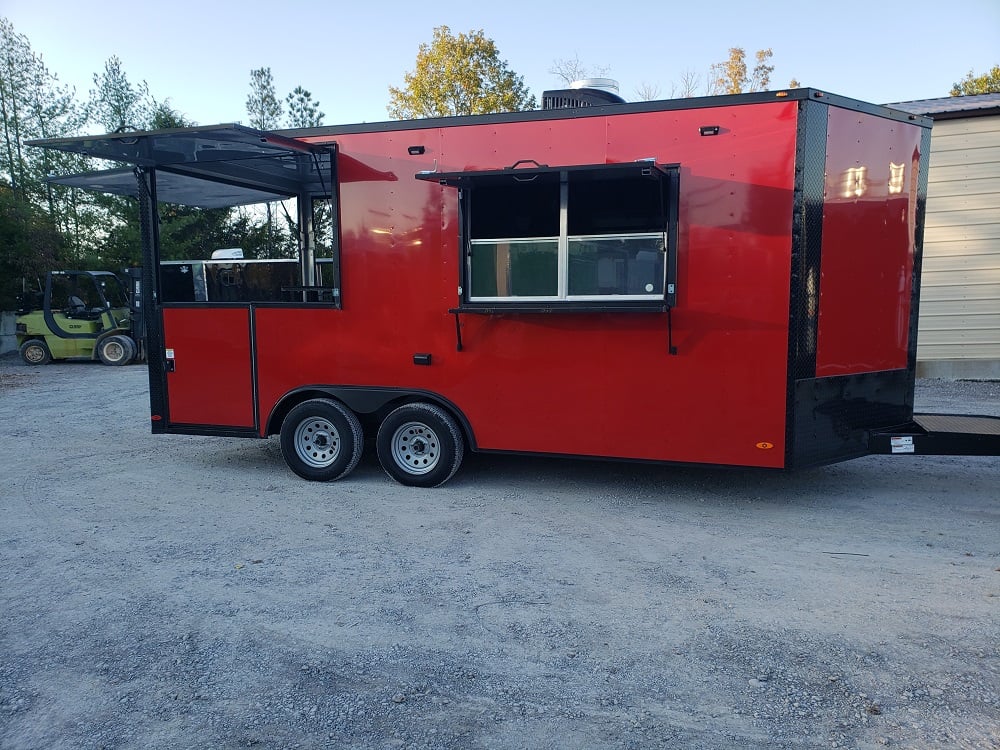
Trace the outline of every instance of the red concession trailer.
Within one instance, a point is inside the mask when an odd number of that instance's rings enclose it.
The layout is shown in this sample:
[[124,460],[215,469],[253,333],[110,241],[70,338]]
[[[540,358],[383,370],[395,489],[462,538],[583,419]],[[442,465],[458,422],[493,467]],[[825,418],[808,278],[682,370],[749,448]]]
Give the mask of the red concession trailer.
[[[387,473],[404,484],[434,487],[453,476],[466,450],[787,469],[821,465],[877,452],[1000,453],[1000,420],[985,418],[926,428],[913,413],[920,261],[931,122],[924,118],[811,89],[732,96],[270,132],[229,125],[42,141],[36,144],[132,164],[136,167],[60,179],[63,183],[138,196],[144,229],[144,284],[152,432],[265,438],[278,433],[288,466],[308,480],[340,479],[355,467],[370,436]],[[233,260],[164,264],[159,257],[158,202],[216,207],[296,198],[300,253],[292,265]]]

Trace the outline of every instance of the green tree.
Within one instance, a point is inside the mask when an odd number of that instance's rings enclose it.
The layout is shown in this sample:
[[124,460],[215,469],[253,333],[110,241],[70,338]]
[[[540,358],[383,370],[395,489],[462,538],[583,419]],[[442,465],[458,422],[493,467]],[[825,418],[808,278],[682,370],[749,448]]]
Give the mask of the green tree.
[[387,108],[391,117],[401,119],[494,113],[532,109],[536,106],[535,97],[528,92],[521,76],[514,73],[500,56],[495,43],[484,35],[482,30],[453,35],[447,25],[434,28],[432,43],[420,45],[414,70],[405,74],[403,88],[389,86],[390,102]]
[[150,96],[148,86],[144,80],[135,86],[130,82],[122,68],[121,60],[117,56],[113,56],[106,61],[104,71],[93,75],[94,88],[90,90],[89,114],[91,120],[105,128],[106,132],[141,130],[148,126],[156,105]]
[[739,47],[729,48],[729,57],[724,61],[710,66],[708,85],[708,94],[736,94],[766,90],[770,83],[770,76],[774,69],[773,65],[768,64],[773,54],[771,49],[758,50],[755,55],[756,62],[752,70],[748,70],[745,50]]
[[36,279],[55,266],[64,244],[61,234],[46,214],[16,196],[9,186],[0,184],[0,310],[15,310],[16,297],[22,290],[22,280],[26,280],[33,289]]
[[1000,65],[995,65],[989,71],[977,77],[971,69],[962,80],[954,84],[950,92],[950,96],[956,96],[995,93],[1000,93]]
[[271,69],[267,67],[251,70],[250,91],[246,101],[246,108],[251,126],[260,130],[267,130],[278,127],[282,113],[282,106],[276,95]]
[[[23,142],[30,139],[56,137],[75,133],[83,121],[82,111],[75,101],[73,92],[58,83],[57,79],[32,50],[26,37],[15,32],[13,26],[5,19],[0,19],[0,117],[2,121],[3,154],[0,175],[5,175],[15,194],[27,200],[45,200],[47,196],[43,183],[44,176],[50,172],[54,158],[36,149],[24,148]],[[79,166],[80,158],[74,158],[74,166]]]
[[195,123],[189,121],[179,112],[172,107],[169,98],[161,102],[156,103],[152,110],[149,125],[150,129],[155,130],[189,127],[194,125]]
[[[52,226],[61,230],[69,242],[59,244],[59,252],[67,256],[59,262],[69,262],[83,254],[80,238],[89,238],[93,233],[80,230],[94,220],[89,199],[81,200],[78,192],[52,185],[45,177],[52,173],[69,173],[85,171],[89,168],[86,157],[23,146],[29,139],[58,137],[76,134],[86,119],[86,109],[76,102],[75,92],[60,84],[31,47],[26,37],[17,33],[8,19],[0,19],[0,118],[2,122],[0,153],[0,183],[6,183],[8,191],[7,199],[24,202],[26,230],[46,233],[45,241],[20,243],[19,247],[56,247],[47,235]],[[47,212],[45,223],[38,217]]]
[[27,40],[23,35],[17,34],[8,19],[0,19],[0,104],[0,114],[3,120],[4,157],[3,167],[15,198],[22,194],[26,177],[26,166],[22,144],[22,127],[31,71],[35,59]]
[[[84,201],[90,205],[84,216],[98,216],[99,225],[85,221],[86,231],[79,233],[81,243],[86,243],[80,248],[79,265],[95,268],[116,268],[138,264],[141,250],[141,237],[138,213],[134,199],[114,195],[88,194]],[[105,62],[103,71],[92,75],[94,87],[89,91],[88,114],[90,120],[107,132],[144,130],[150,127],[155,106],[146,83],[132,84],[124,70],[120,58],[113,56]],[[96,168],[106,168],[106,164],[101,163]]]
[[322,124],[325,114],[319,110],[319,102],[314,102],[311,92],[298,85],[293,91],[286,96],[288,126],[294,128],[316,127]]

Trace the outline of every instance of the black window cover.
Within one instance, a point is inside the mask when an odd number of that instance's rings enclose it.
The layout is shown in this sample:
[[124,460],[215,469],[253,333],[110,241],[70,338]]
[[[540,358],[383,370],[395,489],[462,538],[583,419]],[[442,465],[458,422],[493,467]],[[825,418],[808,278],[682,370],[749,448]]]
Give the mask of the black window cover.
[[519,166],[522,162],[517,165],[501,169],[448,172],[420,172],[415,175],[417,179],[436,182],[440,184],[460,188],[473,186],[496,185],[508,185],[514,182],[560,182],[563,172],[571,183],[582,180],[595,180],[632,179],[639,177],[647,177],[655,179],[668,177],[667,168],[650,160],[608,164],[562,166],[551,167],[530,162],[536,166]]

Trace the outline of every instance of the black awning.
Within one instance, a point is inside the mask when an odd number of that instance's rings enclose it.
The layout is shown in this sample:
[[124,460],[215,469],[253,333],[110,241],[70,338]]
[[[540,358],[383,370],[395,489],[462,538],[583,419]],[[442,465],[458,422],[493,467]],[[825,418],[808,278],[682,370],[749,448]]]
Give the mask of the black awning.
[[[336,144],[314,145],[266,131],[261,131],[234,124],[28,141],[29,145],[64,151],[157,170],[158,198],[164,201],[204,207],[223,207],[278,199],[301,194],[324,195],[331,190],[332,155]],[[61,184],[133,196],[136,188],[126,186],[128,170],[112,170],[55,179]]]
[[468,187],[474,185],[500,185],[516,183],[543,183],[547,182],[628,179],[643,177],[658,179],[668,176],[667,165],[656,164],[652,159],[633,162],[604,164],[557,166],[540,165],[532,161],[533,167],[512,166],[501,169],[448,172],[420,172],[415,175],[416,179],[435,182],[452,187]]
[[302,153],[310,153],[315,148],[306,143],[270,132],[257,130],[236,124],[215,125],[147,131],[138,131],[66,138],[43,139],[28,141],[28,145],[48,148],[147,167],[225,161]]
[[[272,192],[237,186],[169,172],[157,171],[157,194],[159,201],[208,209],[221,208],[281,200],[292,196],[289,194]],[[138,197],[138,183],[131,167],[50,178],[48,182],[98,192],[134,197]]]

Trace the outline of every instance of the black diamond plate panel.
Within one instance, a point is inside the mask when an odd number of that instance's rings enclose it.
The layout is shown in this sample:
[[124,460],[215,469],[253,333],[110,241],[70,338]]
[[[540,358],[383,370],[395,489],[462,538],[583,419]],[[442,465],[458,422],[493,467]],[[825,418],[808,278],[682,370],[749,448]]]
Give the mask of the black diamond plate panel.
[[827,104],[806,99],[800,103],[796,150],[792,259],[791,290],[789,318],[790,323],[789,358],[791,380],[813,377],[815,373],[818,304],[820,289],[820,272],[827,141]]
[[871,431],[888,428],[909,422],[912,416],[912,394],[909,370],[893,370],[872,373],[800,380],[795,384],[793,430],[790,445],[791,458],[788,469],[827,464],[869,454],[868,438]]

